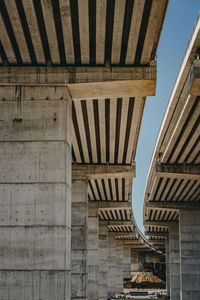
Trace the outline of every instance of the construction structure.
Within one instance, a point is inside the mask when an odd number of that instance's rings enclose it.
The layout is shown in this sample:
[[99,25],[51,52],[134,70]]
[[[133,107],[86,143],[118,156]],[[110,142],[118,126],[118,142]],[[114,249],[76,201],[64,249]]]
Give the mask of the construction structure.
[[144,206],[144,222],[146,233],[150,238],[149,240],[154,244],[161,240],[165,240],[165,245],[162,246],[166,253],[167,265],[167,286],[170,299],[177,300],[186,300],[200,299],[200,186],[200,143],[199,139],[200,127],[199,128],[200,107],[200,14],[195,25],[176,79],[169,102],[159,134],[150,167],[146,186]]
[[7,300],[70,300],[105,300],[123,289],[123,278],[130,278],[131,248],[143,249],[150,246],[140,235],[136,229],[132,213],[132,180],[135,176],[135,154],[146,97],[155,95],[156,83],[156,52],[167,7],[168,0],[97,0],[62,0],[58,1],[42,0],[0,0],[0,107],[1,111],[0,126],[0,258],[0,299]]

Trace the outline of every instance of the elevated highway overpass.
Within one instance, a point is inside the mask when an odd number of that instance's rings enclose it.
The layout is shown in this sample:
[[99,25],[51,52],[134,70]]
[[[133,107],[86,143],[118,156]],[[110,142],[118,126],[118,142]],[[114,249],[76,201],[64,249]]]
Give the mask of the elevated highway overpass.
[[[0,266],[0,278],[1,294],[7,300],[32,298],[54,300],[79,299],[104,300],[123,288],[124,266],[130,264],[130,253],[127,249],[152,247],[140,235],[133,220],[131,199],[132,191],[132,180],[135,176],[135,154],[146,97],[154,95],[156,86],[156,52],[163,24],[168,2],[167,0],[101,0],[95,1],[81,0],[39,1],[25,0],[2,0],[0,7],[0,98],[1,111],[0,162],[1,167],[0,184],[1,192],[0,243],[2,250]],[[123,245],[130,239],[130,232],[136,244]],[[125,274],[130,277],[130,269]],[[128,259],[123,263],[125,255]]]
[[171,299],[198,299],[200,296],[199,284],[200,280],[199,250],[200,214],[200,143],[199,139],[200,127],[199,119],[200,115],[200,81],[199,76],[200,72],[200,18],[199,15],[195,25],[176,79],[175,83],[161,127],[155,148],[150,167],[146,186],[144,204],[144,224],[146,232],[153,244],[157,243],[159,239],[166,239],[165,249],[168,262],[168,289]]

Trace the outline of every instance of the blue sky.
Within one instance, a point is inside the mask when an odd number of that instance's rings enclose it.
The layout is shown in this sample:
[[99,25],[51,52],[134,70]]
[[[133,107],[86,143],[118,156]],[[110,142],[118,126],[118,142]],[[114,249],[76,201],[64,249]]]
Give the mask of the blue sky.
[[133,182],[133,211],[137,224],[142,232],[144,231],[143,224],[143,206],[145,186],[150,163],[157,137],[172,89],[180,65],[196,19],[200,8],[200,0],[170,0],[161,36],[157,53],[157,83],[156,96],[147,98],[141,127],[136,156],[136,177]]

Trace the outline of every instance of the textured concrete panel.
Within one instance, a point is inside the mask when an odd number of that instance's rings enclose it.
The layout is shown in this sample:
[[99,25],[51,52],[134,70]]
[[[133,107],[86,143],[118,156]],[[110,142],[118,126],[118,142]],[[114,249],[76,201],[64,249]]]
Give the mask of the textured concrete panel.
[[0,165],[1,169],[0,180],[0,299],[11,300],[48,300],[69,300],[71,293],[70,275],[71,261],[71,134],[71,101],[64,101],[67,93],[65,88],[65,96],[60,97],[64,90],[59,92],[59,88],[39,87],[30,88],[13,86],[14,87],[0,87],[2,101],[0,105],[2,113],[2,122],[0,130]]
[[7,142],[1,143],[0,148],[0,163],[1,167],[0,180],[1,183],[15,183],[22,182],[26,183],[45,182],[59,183],[61,182],[66,183],[66,153],[71,150],[68,145],[66,142],[48,142]]
[[98,270],[99,262],[98,251],[99,247],[98,240],[98,223],[97,210],[98,209],[89,207],[88,212],[88,234],[87,239],[88,257],[87,261],[88,279],[88,300],[97,300],[98,298]]
[[73,274],[72,280],[71,283],[71,299],[86,299],[85,293],[86,289],[86,274]]
[[35,269],[44,269],[48,270],[61,269],[70,269],[70,258],[69,256],[66,262],[66,246],[70,247],[70,244],[67,243],[67,237],[71,230],[63,226],[61,227],[56,226],[56,227],[51,226],[49,227],[45,226],[35,227],[0,227],[0,238],[1,252],[0,269],[24,269],[26,265],[26,270]]
[[87,257],[87,251],[85,250],[73,249],[71,256],[72,258],[72,263],[71,265],[72,273],[78,274],[81,273],[85,273],[86,269]]
[[175,300],[179,300],[180,298],[180,260],[179,241],[179,225],[177,224],[175,225],[171,225],[169,228],[169,258],[170,278],[170,297]]
[[72,226],[86,226],[87,222],[87,203],[83,203],[81,202],[79,203],[72,203]]
[[[67,109],[67,101],[62,100],[58,101],[46,100],[48,101],[36,100],[30,101],[23,101],[22,106],[20,101],[16,102],[15,101],[5,102],[7,101],[0,102],[1,120],[0,137],[0,141],[18,141],[55,140],[66,140],[67,127],[64,121],[66,117]],[[40,109],[38,112],[38,105],[40,105]]]
[[86,248],[86,233],[85,229],[81,226],[72,226],[72,234],[71,232],[72,240],[72,249],[78,250],[77,249],[81,250],[85,250]]
[[27,299],[36,300],[40,299],[43,300],[69,300],[70,288],[68,284],[70,280],[70,272],[64,271],[0,271],[0,299],[3,300],[29,300]]
[[87,299],[87,259],[88,255],[87,250],[87,233],[88,211],[88,184],[86,179],[80,180],[74,180],[73,178],[72,185],[72,246],[71,244],[72,253],[71,268],[72,266],[71,285],[71,299],[75,300],[79,299],[83,300]]
[[66,197],[66,184],[37,184],[0,184],[0,225],[24,226],[42,225],[70,225],[69,221],[66,223],[66,212],[69,216],[70,197]]
[[[48,87],[40,85],[36,86],[18,86],[14,85],[12,86],[8,86],[4,85],[6,86],[0,86],[0,95],[1,95],[0,99],[7,102],[10,101],[21,102],[22,100],[33,101],[46,100],[47,102],[50,100],[54,100],[56,104],[58,102],[66,99],[67,95],[66,87],[58,86],[60,87],[54,86],[48,86]],[[55,75],[58,76],[58,74]]]
[[200,210],[180,210],[180,227],[179,231],[180,235],[180,268],[180,286],[181,290],[180,299],[183,300],[191,300],[200,298],[200,249],[200,238],[199,234],[200,230]]

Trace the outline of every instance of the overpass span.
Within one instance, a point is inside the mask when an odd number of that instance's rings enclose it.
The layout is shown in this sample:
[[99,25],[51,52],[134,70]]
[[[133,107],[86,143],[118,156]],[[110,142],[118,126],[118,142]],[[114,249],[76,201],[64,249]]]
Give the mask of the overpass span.
[[199,78],[200,62],[199,58],[200,42],[200,17],[198,17],[195,25],[176,79],[165,115],[162,124],[156,144],[149,171],[146,186],[144,204],[144,225],[150,240],[162,237],[166,239],[165,249],[169,267],[168,280],[168,291],[171,295],[172,299],[198,299],[200,295],[199,287],[191,284],[194,281],[199,282],[200,275],[199,256],[198,248],[199,242],[199,234],[200,226],[199,222],[200,212],[200,146],[199,139],[200,91]]
[[[123,273],[124,265],[130,265],[130,251],[123,251],[139,245],[126,245],[125,250],[123,240],[115,238],[117,234],[134,232],[135,225],[131,210],[132,179],[135,175],[135,155],[142,116],[146,97],[155,94],[156,80],[156,52],[167,7],[168,0],[97,0],[62,0],[58,1],[40,0],[36,1],[28,0],[2,0],[0,7],[0,68],[1,142],[0,163],[2,170],[0,177],[2,217],[0,224],[0,244],[4,246],[0,265],[1,275],[1,293],[6,300],[32,298],[52,300],[81,299],[104,300],[123,288]],[[122,264],[123,256],[127,256],[126,262]],[[137,232],[136,239],[141,235]]]

